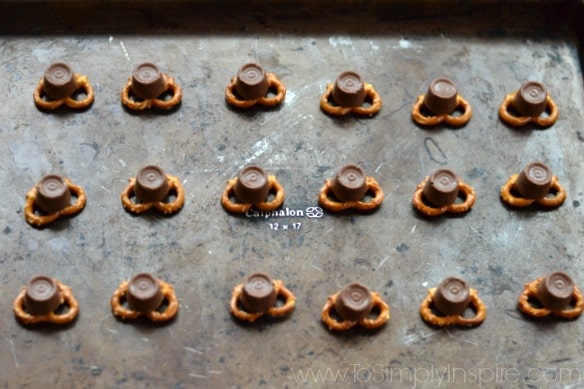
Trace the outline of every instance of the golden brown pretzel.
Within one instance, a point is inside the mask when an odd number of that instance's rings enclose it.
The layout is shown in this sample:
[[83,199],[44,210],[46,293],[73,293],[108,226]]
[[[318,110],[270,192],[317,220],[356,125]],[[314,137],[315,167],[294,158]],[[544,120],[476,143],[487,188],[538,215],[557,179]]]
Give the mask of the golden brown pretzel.
[[331,314],[335,308],[335,303],[340,292],[336,292],[335,294],[328,296],[327,300],[321,312],[321,319],[330,330],[339,331],[346,331],[358,324],[367,329],[374,329],[383,326],[390,318],[390,308],[382,299],[378,292],[371,292],[372,304],[372,309],[379,309],[379,315],[373,319],[366,317],[357,322],[348,320],[338,321],[333,318]]
[[525,116],[514,116],[509,113],[508,106],[513,106],[513,102],[518,91],[506,95],[498,110],[499,115],[504,122],[515,127],[520,127],[525,125],[530,122],[532,122],[542,127],[548,127],[554,124],[558,118],[559,110],[556,104],[548,94],[546,101],[546,111],[549,111],[548,117],[537,116],[533,117]]
[[384,197],[384,193],[376,180],[372,177],[366,177],[367,192],[373,193],[373,198],[370,202],[358,201],[354,201],[340,202],[330,198],[331,191],[333,183],[333,180],[326,180],[324,185],[319,192],[319,202],[323,207],[332,212],[338,212],[352,208],[362,211],[370,211],[379,207],[383,201]]
[[536,318],[540,318],[552,315],[565,319],[571,320],[580,316],[584,310],[584,298],[580,290],[575,285],[572,294],[572,300],[574,304],[571,309],[555,310],[543,307],[539,308],[531,305],[529,300],[538,300],[538,290],[539,284],[545,280],[545,276],[543,276],[529,283],[526,283],[524,289],[518,299],[518,307],[523,313]]
[[469,185],[459,180],[458,190],[465,199],[463,203],[454,203],[440,207],[436,207],[426,204],[423,199],[423,190],[426,183],[430,178],[428,175],[420,184],[418,184],[415,192],[412,198],[412,203],[415,208],[424,214],[431,217],[440,215],[446,213],[463,213],[468,211],[474,204],[476,200],[476,195],[474,189]]
[[284,203],[285,192],[282,186],[281,186],[274,175],[268,175],[268,183],[271,193],[275,192],[275,197],[272,201],[266,202],[262,202],[257,204],[237,203],[231,200],[234,195],[234,187],[237,181],[237,178],[227,180],[227,185],[221,197],[221,203],[225,210],[232,213],[246,213],[252,206],[257,209],[263,211],[272,211],[280,207]]
[[457,95],[457,105],[456,109],[460,109],[463,113],[459,116],[454,116],[450,114],[446,114],[430,116],[426,116],[421,112],[424,102],[425,95],[420,95],[412,108],[412,118],[417,124],[428,126],[434,126],[444,122],[450,125],[457,126],[461,126],[467,123],[470,119],[472,115],[472,109],[470,105],[461,95]]
[[162,322],[170,320],[177,314],[179,306],[178,301],[173,286],[161,280],[158,280],[163,297],[163,301],[167,301],[166,309],[162,312],[155,310],[147,312],[140,312],[124,307],[122,302],[126,297],[128,291],[129,281],[123,281],[112,296],[110,302],[114,315],[119,317],[124,320],[129,319],[135,319],[141,316],[145,316],[154,322]]
[[515,196],[513,193],[516,187],[516,182],[519,174],[512,174],[506,184],[501,187],[500,195],[503,201],[513,207],[526,207],[534,203],[534,202],[545,207],[558,207],[564,203],[566,196],[566,190],[559,182],[558,178],[554,175],[552,178],[551,188],[557,193],[554,197],[545,197],[538,199],[533,199]]
[[66,324],[75,319],[79,311],[78,303],[74,296],[70,287],[56,280],[54,280],[60,295],[60,305],[65,304],[69,307],[66,313],[60,313],[52,312],[47,314],[39,315],[33,315],[25,311],[24,303],[26,291],[24,288],[15,299],[13,305],[13,311],[16,318],[26,325],[44,322],[54,323],[60,325]]
[[55,221],[62,216],[70,216],[79,212],[84,208],[86,201],[86,196],[84,190],[79,186],[73,184],[67,177],[64,181],[73,196],[77,197],[77,201],[60,211],[43,215],[37,215],[36,199],[38,195],[38,191],[36,185],[27,193],[24,211],[26,221],[30,224],[37,227],[42,227]]
[[161,74],[164,81],[165,87],[163,94],[168,92],[172,93],[172,97],[168,100],[164,100],[157,98],[159,97],[137,101],[131,97],[132,91],[132,77],[129,78],[121,93],[121,98],[122,102],[127,108],[137,111],[147,109],[152,107],[164,110],[168,110],[178,105],[182,99],[182,89],[175,81],[173,77],[168,76],[165,74]]
[[142,203],[136,203],[131,200],[134,196],[134,190],[136,179],[131,177],[127,186],[121,194],[121,200],[124,208],[130,212],[138,214],[148,211],[149,209],[153,207],[164,214],[171,214],[177,212],[183,207],[185,198],[184,195],[184,190],[178,178],[167,174],[166,176],[169,184],[169,193],[176,192],[176,198],[174,202],[168,203],[162,201]]
[[432,311],[432,307],[436,288],[431,288],[420,306],[420,313],[424,321],[432,325],[440,327],[456,325],[459,326],[476,326],[482,324],[486,316],[486,306],[478,296],[478,294],[476,290],[472,288],[469,289],[470,299],[470,304],[475,312],[475,316],[472,318],[466,318],[461,315],[437,316]]
[[46,94],[44,91],[44,78],[40,80],[33,94],[34,101],[37,106],[38,107],[44,110],[54,110],[64,105],[65,105],[73,109],[83,109],[91,105],[94,100],[94,92],[92,87],[85,75],[74,74],[74,78],[76,86],[75,91],[82,90],[87,96],[82,100],[76,100],[70,96],[66,98],[53,100],[53,99],[46,100]]
[[266,77],[269,83],[269,89],[276,89],[278,93],[273,97],[269,97],[265,96],[258,99],[245,100],[237,97],[236,92],[234,94],[237,77],[233,77],[225,90],[225,99],[229,104],[238,108],[248,108],[257,104],[270,107],[280,104],[284,100],[286,93],[286,87],[279,79],[279,78],[272,73],[266,73]]
[[371,105],[368,107],[356,106],[358,107],[343,107],[331,104],[330,101],[331,95],[335,85],[332,83],[327,85],[326,89],[320,100],[320,107],[325,113],[336,116],[343,116],[352,113],[365,116],[372,116],[379,112],[382,105],[382,100],[380,96],[374,88],[372,84],[368,83],[364,83],[364,88],[366,93],[366,97],[371,100]]
[[[277,296],[283,298],[285,302],[283,306],[274,306],[268,309],[266,314],[272,317],[279,317],[288,315],[294,310],[296,298],[293,293],[285,287],[283,281],[279,280],[274,280],[273,283]],[[244,321],[253,322],[265,314],[263,312],[253,313],[247,312],[239,308],[239,303],[244,286],[243,283],[234,287],[230,303],[230,312],[238,319]]]

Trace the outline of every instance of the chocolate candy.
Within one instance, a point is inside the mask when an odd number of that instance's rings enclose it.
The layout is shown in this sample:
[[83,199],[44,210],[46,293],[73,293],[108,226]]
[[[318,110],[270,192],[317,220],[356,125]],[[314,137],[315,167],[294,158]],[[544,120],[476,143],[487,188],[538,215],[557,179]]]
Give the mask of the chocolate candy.
[[513,100],[513,106],[521,115],[531,117],[536,117],[545,111],[547,104],[547,90],[541,83],[533,81],[528,81],[521,85]]
[[553,310],[561,310],[567,307],[571,302],[574,289],[574,284],[571,278],[565,272],[555,272],[552,273],[539,283],[537,295],[541,303],[547,308]]
[[237,74],[237,80],[236,78],[235,88],[238,94],[245,100],[254,100],[265,96],[269,90],[270,84],[264,70],[259,64],[251,63],[247,63],[240,68]]
[[360,106],[363,102],[366,96],[366,92],[364,87],[364,83],[361,77],[358,73],[351,71],[346,71],[337,76],[332,93],[332,97],[335,103],[342,107],[353,107]]
[[271,307],[275,306],[277,295],[273,280],[267,274],[261,273],[253,273],[247,277],[244,283],[240,299],[240,302],[247,312],[252,313],[266,313]]
[[553,174],[550,168],[545,164],[541,162],[531,162],[525,166],[517,178],[516,183],[516,189],[523,197],[531,199],[539,199],[545,197],[551,190]]
[[167,195],[170,189],[167,177],[164,171],[160,167],[153,165],[147,165],[139,170],[137,174],[134,190],[136,196],[142,203],[157,202],[162,201]]
[[44,315],[55,311],[59,306],[61,302],[61,296],[57,287],[56,281],[49,277],[41,275],[39,275],[30,279],[25,287],[24,304],[27,313],[34,315]]
[[132,79],[131,88],[133,93],[138,97],[142,99],[152,99],[161,95],[165,90],[165,81],[158,67],[151,63],[144,63],[137,66],[132,73]]
[[438,169],[432,173],[430,177],[424,186],[423,191],[424,197],[432,204],[439,207],[454,203],[454,202],[458,195],[459,179],[455,173],[448,169]]
[[266,200],[270,190],[270,186],[268,180],[268,176],[264,170],[258,166],[251,165],[245,167],[239,171],[237,179],[233,189],[236,196],[239,201],[246,204],[257,204]]
[[148,273],[139,273],[131,278],[129,282],[127,295],[126,296],[128,306],[135,311],[145,313],[156,310],[161,304],[164,298],[158,279]]
[[58,62],[50,65],[46,70],[43,77],[44,78],[43,89],[47,96],[53,99],[57,100],[69,97],[76,91],[76,85],[75,76],[71,68],[66,64],[62,62]]
[[364,170],[360,167],[353,164],[342,166],[332,181],[331,189],[334,195],[339,201],[348,202],[361,200],[367,192],[366,176]]
[[54,213],[62,210],[70,205],[71,193],[65,181],[61,176],[55,175],[47,175],[40,180],[37,184],[37,196],[35,202],[36,206],[48,214]]
[[372,300],[371,293],[368,288],[358,283],[351,283],[343,288],[336,298],[335,307],[336,312],[344,319],[350,321],[357,322],[365,318],[371,312],[372,306]]
[[432,112],[439,115],[448,114],[454,111],[457,106],[457,90],[453,82],[446,78],[437,78],[432,81],[427,92],[424,97],[424,105]]
[[468,306],[470,302],[470,293],[468,284],[462,279],[454,277],[448,277],[440,283],[435,292],[434,297],[434,304],[437,310],[443,314],[448,316],[453,315],[462,315],[465,310]]

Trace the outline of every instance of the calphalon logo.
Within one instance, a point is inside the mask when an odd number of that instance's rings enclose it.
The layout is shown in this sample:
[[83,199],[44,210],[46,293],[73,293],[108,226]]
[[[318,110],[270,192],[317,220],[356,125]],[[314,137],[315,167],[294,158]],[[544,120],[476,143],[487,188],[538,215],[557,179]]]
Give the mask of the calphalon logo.
[[305,209],[291,209],[287,207],[286,208],[272,211],[262,211],[251,208],[244,215],[249,218],[265,218],[294,217],[298,217],[319,218],[323,217],[324,213],[322,208],[310,206]]

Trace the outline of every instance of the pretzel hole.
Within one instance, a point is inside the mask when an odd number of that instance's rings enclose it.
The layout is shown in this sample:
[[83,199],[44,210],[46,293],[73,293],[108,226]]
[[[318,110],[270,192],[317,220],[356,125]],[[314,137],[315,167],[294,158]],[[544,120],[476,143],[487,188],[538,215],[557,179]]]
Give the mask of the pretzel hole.
[[449,113],[449,116],[454,117],[459,117],[463,116],[466,111],[460,103],[453,111]]
[[511,116],[518,118],[524,117],[515,109],[515,107],[511,104],[510,103],[507,107],[507,113]]
[[40,99],[45,102],[52,102],[57,100],[53,99],[47,95],[44,91],[45,90],[41,90],[39,94]]
[[536,298],[536,296],[528,296],[527,301],[530,307],[537,309],[543,309],[544,307],[539,300],[539,299]]
[[129,88],[128,94],[128,98],[132,101],[138,103],[142,102],[145,100],[139,97],[134,94],[131,88]]
[[161,95],[157,97],[157,100],[168,101],[169,101],[174,97],[175,93],[174,93],[172,88],[168,88],[170,89],[165,90]]
[[330,309],[329,314],[329,316],[336,322],[341,323],[345,321],[345,319],[340,316],[336,310],[334,306]]
[[272,84],[269,88],[265,96],[264,97],[269,99],[274,98],[278,95],[278,90],[277,86]]
[[74,91],[70,97],[72,99],[76,101],[82,101],[86,99],[87,98],[87,94],[85,88],[83,87],[81,87]]
[[420,114],[425,117],[428,118],[437,116],[436,114],[427,108],[425,104],[421,104],[419,110]]
[[557,189],[556,188],[552,186],[549,191],[544,197],[544,198],[551,199],[555,198],[558,194],[559,193]]
[[168,309],[170,303],[168,298],[165,296],[162,301],[161,303],[154,311],[162,314],[163,313]]
[[366,318],[370,320],[374,320],[378,318],[381,313],[381,309],[378,305],[374,305]]

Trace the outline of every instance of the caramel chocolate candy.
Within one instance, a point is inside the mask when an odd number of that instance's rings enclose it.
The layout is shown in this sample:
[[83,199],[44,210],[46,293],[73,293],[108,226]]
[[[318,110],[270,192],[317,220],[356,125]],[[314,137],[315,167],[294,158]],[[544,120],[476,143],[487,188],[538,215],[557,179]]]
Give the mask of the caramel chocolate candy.
[[335,302],[335,310],[345,320],[357,322],[365,318],[371,312],[372,306],[372,300],[371,293],[368,288],[361,284],[357,283],[351,283],[343,288],[338,295]]
[[156,202],[162,201],[167,195],[170,188],[166,174],[160,167],[153,165],[147,165],[139,170],[136,177],[136,181],[134,191],[137,198],[143,203]]
[[37,196],[35,202],[36,206],[48,214],[54,213],[62,210],[69,206],[71,197],[70,191],[63,177],[56,175],[47,175],[41,179],[37,185]]
[[534,199],[539,199],[545,197],[551,189],[553,174],[550,168],[545,164],[541,162],[531,162],[525,166],[518,176],[515,184],[518,192],[525,198]]
[[43,89],[47,96],[57,100],[69,97],[76,91],[76,85],[75,76],[71,68],[66,64],[62,62],[58,62],[50,65],[46,70],[43,77],[44,80],[43,85]]
[[247,63],[238,70],[235,88],[238,94],[245,100],[254,100],[265,96],[269,89],[270,84],[264,70],[259,64],[251,63]]
[[266,313],[271,307],[275,306],[277,295],[273,280],[267,274],[261,273],[253,273],[246,278],[241,294],[240,301],[245,310],[250,313]]
[[165,90],[165,81],[158,67],[151,63],[144,63],[137,66],[132,73],[132,79],[131,88],[133,93],[138,97],[144,99],[152,99],[161,95]]
[[462,279],[454,277],[448,277],[440,283],[435,292],[434,297],[434,304],[437,310],[445,315],[462,315],[465,310],[468,306],[470,302],[470,292],[468,284]]
[[432,112],[439,115],[451,113],[457,108],[457,90],[453,82],[446,78],[437,78],[432,81],[427,92],[424,97],[424,105]]
[[332,183],[331,189],[335,197],[340,201],[348,202],[351,201],[358,201],[362,199],[367,192],[366,176],[364,170],[360,167],[353,164],[342,166],[341,168],[333,180]]
[[56,283],[54,279],[43,275],[39,275],[30,279],[25,287],[24,304],[27,313],[34,315],[44,315],[55,311],[59,306],[61,302],[61,296]]
[[239,171],[237,180],[234,186],[234,193],[239,201],[245,204],[257,204],[265,201],[269,193],[270,188],[268,180],[268,176],[262,168],[254,165],[250,165],[245,167]]
[[545,111],[547,104],[547,90],[541,83],[533,81],[529,81],[522,84],[520,88],[515,95],[513,101],[513,106],[521,115],[531,117],[536,117]]
[[539,283],[537,293],[538,298],[543,305],[545,307],[552,310],[561,310],[567,307],[571,302],[574,289],[574,284],[571,278],[565,272],[553,272]]
[[458,195],[459,178],[454,172],[448,169],[438,169],[431,174],[423,189],[423,194],[428,201],[434,205],[440,207],[454,203],[454,202]]
[[139,273],[130,279],[126,298],[129,307],[135,311],[144,313],[156,310],[161,304],[164,298],[158,279],[148,273]]
[[366,92],[364,87],[364,83],[361,77],[358,73],[351,71],[345,71],[338,76],[335,82],[332,93],[332,97],[335,103],[342,107],[353,107],[360,106],[363,102],[366,96]]

